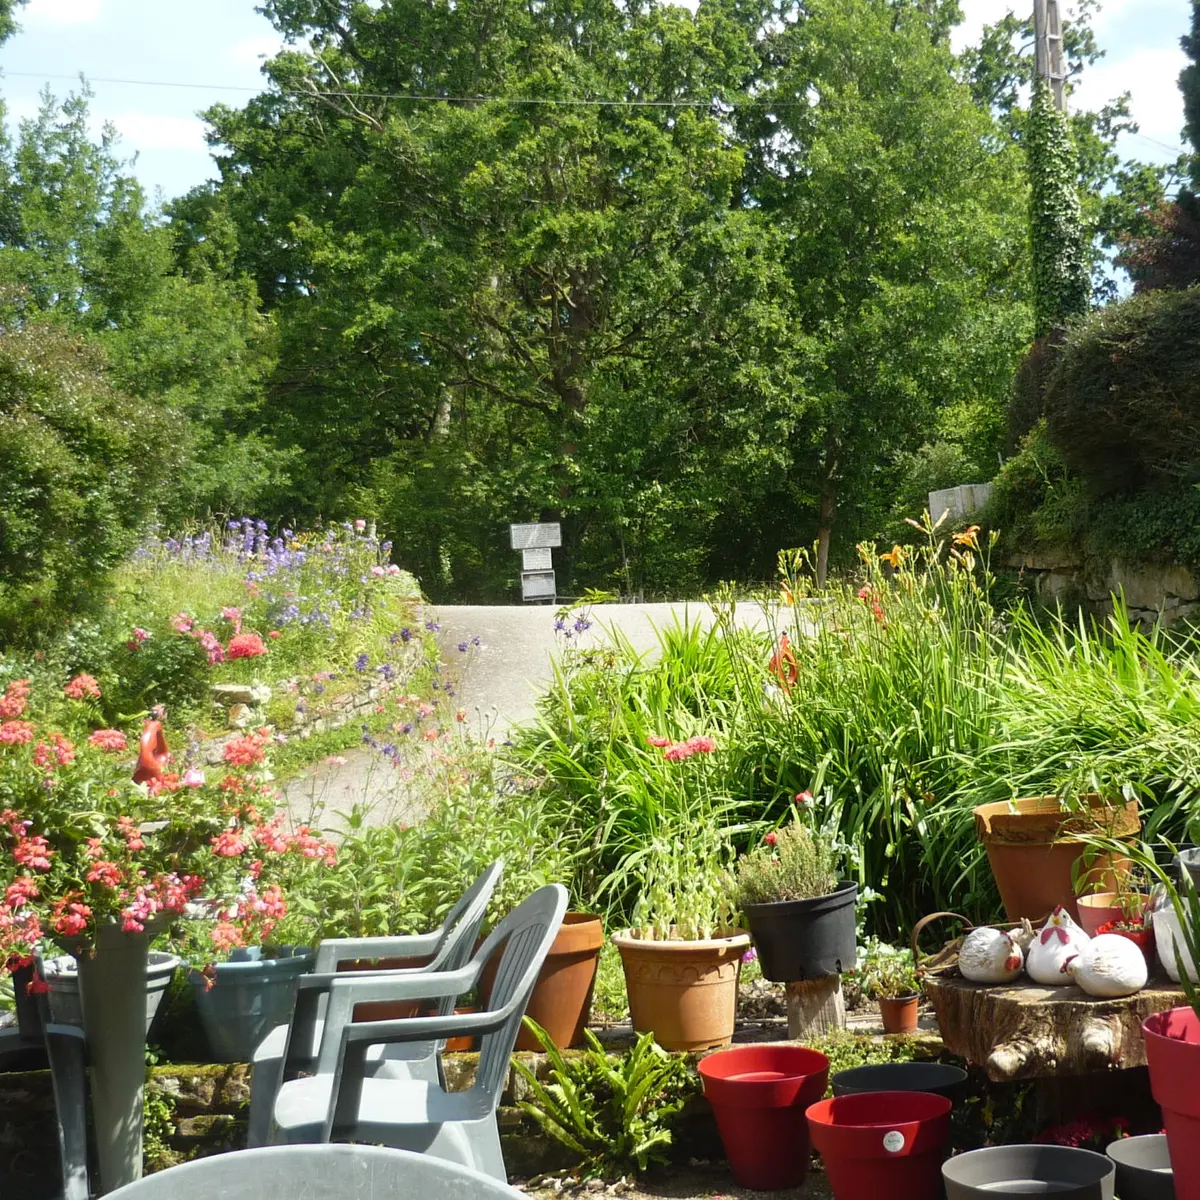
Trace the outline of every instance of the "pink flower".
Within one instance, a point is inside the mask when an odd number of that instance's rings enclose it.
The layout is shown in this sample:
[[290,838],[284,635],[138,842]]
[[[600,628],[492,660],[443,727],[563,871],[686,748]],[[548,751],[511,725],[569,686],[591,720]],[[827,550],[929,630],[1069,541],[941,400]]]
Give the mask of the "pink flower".
[[34,729],[33,723],[23,720],[11,720],[0,724],[0,744],[20,745],[25,744],[32,740]]
[[803,791],[796,794],[794,798],[794,804],[801,806],[807,806],[813,804],[813,797],[809,791]]
[[371,569],[372,576],[377,578],[382,577],[386,574],[386,569],[384,566],[376,564]]
[[247,633],[245,634],[238,634],[230,640],[227,651],[229,659],[251,658],[267,654],[267,649],[260,635],[256,633]]
[[225,661],[225,651],[216,635],[206,630],[197,630],[192,632],[192,636],[197,640],[205,651],[210,665],[215,665]]
[[7,907],[14,910],[22,907],[31,899],[36,898],[39,894],[36,882],[33,878],[27,875],[17,876],[8,886],[5,891],[4,902]]
[[366,530],[366,521],[363,519],[356,519],[354,522],[354,526],[355,530],[361,532]]
[[54,852],[45,838],[40,836],[34,836],[21,838],[11,853],[15,861],[35,870],[49,870]]
[[869,585],[865,585],[858,591],[857,595],[860,600],[867,602],[871,600],[873,596],[873,590]]
[[264,746],[268,738],[252,733],[241,737],[231,739],[224,747],[223,758],[226,763],[239,766],[251,766],[262,762],[265,756]]
[[184,787],[195,788],[204,786],[206,779],[205,773],[203,771],[193,767],[184,772],[181,782]]
[[691,757],[694,752],[690,750],[686,743],[677,743],[667,747],[664,751],[663,756],[665,760],[673,762],[683,761]]
[[272,640],[277,640],[282,636],[281,631],[277,630],[270,630],[268,633],[268,637]]
[[773,847],[777,845],[778,839],[778,834],[774,831],[769,831],[764,837],[764,843]]
[[244,945],[245,941],[241,931],[235,924],[227,921],[222,921],[217,923],[211,933],[211,938],[215,948],[220,951],[226,952]]
[[400,572],[399,566],[395,564],[389,564],[387,568],[387,573],[392,576],[398,575]]
[[242,614],[239,608],[235,607],[223,607],[221,611],[222,618],[231,623],[234,627],[235,634],[241,632],[242,619]]
[[92,675],[85,673],[80,673],[73,678],[65,685],[63,690],[65,696],[72,699],[81,700],[86,698],[97,699],[101,697],[101,691],[97,681]]
[[671,739],[664,737],[652,735],[647,737],[647,741],[650,746],[658,748],[665,748],[671,745]]
[[27,679],[13,680],[8,684],[3,695],[0,699],[0,720],[5,721],[22,716],[25,710],[30,690],[30,685]]
[[128,748],[128,742],[125,734],[119,730],[109,729],[101,729],[94,732],[88,737],[88,743],[94,747],[109,752],[125,752]]
[[94,864],[85,877],[88,882],[98,883],[103,886],[115,889],[121,886],[122,880],[122,873],[120,868],[117,864],[107,861],[99,861]]
[[237,830],[227,830],[210,840],[215,854],[222,857],[236,857],[242,855],[246,849],[246,845]]
[[149,639],[150,635],[148,631],[140,627],[134,627],[132,631],[132,641],[136,644],[140,644]]
[[55,906],[53,927],[60,934],[66,936],[77,936],[83,933],[92,914],[91,908],[85,904],[72,901],[68,901],[64,899],[61,903]]
[[711,736],[703,735],[696,735],[689,739],[685,744],[691,754],[700,753],[712,753],[716,748],[715,740]]
[[192,631],[194,623],[193,618],[186,613],[182,612],[173,615],[170,619],[170,623],[173,629],[181,633],[188,633]]

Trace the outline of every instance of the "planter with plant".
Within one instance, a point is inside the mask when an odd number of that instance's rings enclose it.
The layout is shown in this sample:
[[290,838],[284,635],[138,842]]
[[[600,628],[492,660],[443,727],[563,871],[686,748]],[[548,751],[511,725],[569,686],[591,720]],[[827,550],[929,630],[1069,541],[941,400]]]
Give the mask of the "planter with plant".
[[[1082,877],[1096,890],[1115,891],[1128,865],[1121,846],[1141,830],[1136,799],[1112,799],[1093,792],[1066,802],[1058,796],[1045,796],[984,804],[973,809],[977,838],[984,844],[988,861],[1009,920],[1015,922],[1025,918],[1038,923],[1058,906],[1066,908],[1074,919],[1079,919],[1075,882]],[[1111,846],[1106,853],[1089,857],[1086,870],[1081,869],[1090,839],[1106,838]]]
[[[777,983],[828,977],[854,969],[856,958],[856,883],[837,880],[841,854],[830,831],[812,829],[794,809],[791,822],[767,834],[762,844],[738,859],[736,871],[736,901],[750,925],[764,977]],[[804,792],[796,798],[806,813],[811,811],[812,797]]]
[[888,1034],[913,1033],[917,1026],[920,986],[910,951],[880,944],[869,955],[863,974],[863,989],[878,1003],[884,1032]]
[[713,823],[704,823],[679,836],[659,835],[638,856],[643,885],[630,928],[612,938],[621,955],[633,1026],[636,1032],[651,1032],[665,1049],[695,1051],[729,1043],[735,1026],[738,981],[742,956],[750,944],[749,936],[734,926],[730,898],[729,860],[732,854],[726,834]]

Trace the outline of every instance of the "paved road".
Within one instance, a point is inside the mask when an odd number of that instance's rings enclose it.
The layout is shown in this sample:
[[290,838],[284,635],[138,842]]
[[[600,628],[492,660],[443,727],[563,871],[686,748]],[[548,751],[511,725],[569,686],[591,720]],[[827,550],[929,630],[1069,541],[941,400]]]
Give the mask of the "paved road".
[[[527,606],[445,606],[428,609],[425,617],[440,624],[438,636],[447,675],[457,682],[456,704],[467,712],[470,729],[481,740],[503,740],[512,727],[534,716],[536,701],[553,679],[553,665],[566,643],[554,627],[556,608],[531,604]],[[344,763],[318,764],[309,774],[288,784],[283,793],[295,824],[313,819],[328,829],[341,825],[337,816],[358,804],[370,809],[372,823],[417,821],[421,815],[401,774],[369,751],[347,751]],[[572,644],[593,649],[611,640],[614,629],[640,654],[653,654],[658,646],[657,630],[671,627],[676,620],[698,622],[709,628],[715,619],[707,604],[598,605],[590,612],[591,628],[572,637]],[[737,610],[739,624],[764,629],[769,621],[758,605],[743,604]]]

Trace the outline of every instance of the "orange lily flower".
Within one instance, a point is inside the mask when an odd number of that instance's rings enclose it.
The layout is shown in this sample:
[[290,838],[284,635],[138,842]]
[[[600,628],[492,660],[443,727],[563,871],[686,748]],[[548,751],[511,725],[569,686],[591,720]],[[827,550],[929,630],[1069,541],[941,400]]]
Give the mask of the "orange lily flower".
[[798,661],[791,647],[787,635],[782,635],[777,650],[769,661],[769,669],[779,681],[786,691],[790,692],[798,678]]

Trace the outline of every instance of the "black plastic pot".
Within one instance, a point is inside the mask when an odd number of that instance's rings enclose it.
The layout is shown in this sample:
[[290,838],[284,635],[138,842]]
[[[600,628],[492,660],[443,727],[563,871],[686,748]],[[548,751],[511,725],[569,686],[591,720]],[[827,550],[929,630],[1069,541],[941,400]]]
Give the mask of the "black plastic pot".
[[1033,1194],[1053,1194],[1061,1200],[1114,1200],[1115,1165],[1108,1157],[1091,1151],[1056,1145],[1029,1144],[985,1148],[960,1155],[947,1161],[942,1168],[947,1200],[995,1200],[1007,1197],[1023,1197]]
[[1174,1200],[1175,1192],[1166,1134],[1154,1134],[1117,1140],[1107,1146],[1107,1155],[1116,1165],[1116,1188],[1121,1200]]
[[832,893],[819,898],[744,905],[765,979],[783,982],[820,978],[850,970],[856,964],[856,912],[857,884],[846,880]]
[[834,1097],[865,1092],[887,1092],[910,1091],[931,1093],[944,1096],[956,1102],[964,1097],[967,1073],[956,1066],[935,1063],[904,1062],[863,1066],[838,1072],[831,1079]]

